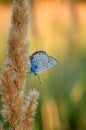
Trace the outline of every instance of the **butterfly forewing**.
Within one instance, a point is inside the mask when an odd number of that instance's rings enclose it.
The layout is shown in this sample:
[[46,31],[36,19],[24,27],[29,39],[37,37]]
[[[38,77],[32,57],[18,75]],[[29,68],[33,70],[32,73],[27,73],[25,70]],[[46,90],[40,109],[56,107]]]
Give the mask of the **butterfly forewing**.
[[47,53],[43,51],[39,51],[34,53],[33,53],[30,58],[31,66],[31,72],[34,72],[32,73],[37,74],[48,70],[54,67],[57,63],[57,61],[52,57],[47,54],[45,54]]

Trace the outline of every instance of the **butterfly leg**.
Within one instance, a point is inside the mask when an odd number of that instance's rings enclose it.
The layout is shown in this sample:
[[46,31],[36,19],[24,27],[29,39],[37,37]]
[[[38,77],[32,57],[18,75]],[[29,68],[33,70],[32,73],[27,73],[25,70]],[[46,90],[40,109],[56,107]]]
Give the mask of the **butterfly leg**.
[[41,81],[40,77],[37,73],[38,80],[39,78],[39,83],[42,84]]

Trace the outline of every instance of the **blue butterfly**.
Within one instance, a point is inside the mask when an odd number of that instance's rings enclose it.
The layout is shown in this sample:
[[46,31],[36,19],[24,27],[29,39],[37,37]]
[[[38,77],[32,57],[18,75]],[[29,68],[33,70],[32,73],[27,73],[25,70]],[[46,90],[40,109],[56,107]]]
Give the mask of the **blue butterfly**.
[[41,50],[42,51],[37,51],[33,53],[30,57],[30,63],[31,65],[30,72],[34,74],[35,75],[39,74],[40,73],[44,72],[52,68],[58,64],[57,60],[47,54],[46,52]]

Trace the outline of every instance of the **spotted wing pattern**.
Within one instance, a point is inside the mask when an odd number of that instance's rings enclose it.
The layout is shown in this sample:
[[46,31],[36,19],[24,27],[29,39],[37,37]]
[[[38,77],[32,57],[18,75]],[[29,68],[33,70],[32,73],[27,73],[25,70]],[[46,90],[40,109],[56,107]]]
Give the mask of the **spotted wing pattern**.
[[37,51],[31,55],[30,58],[31,66],[30,70],[33,74],[34,72],[34,75],[38,75],[36,74],[41,73],[50,69],[57,65],[58,62],[56,61],[57,60],[47,54],[45,51]]

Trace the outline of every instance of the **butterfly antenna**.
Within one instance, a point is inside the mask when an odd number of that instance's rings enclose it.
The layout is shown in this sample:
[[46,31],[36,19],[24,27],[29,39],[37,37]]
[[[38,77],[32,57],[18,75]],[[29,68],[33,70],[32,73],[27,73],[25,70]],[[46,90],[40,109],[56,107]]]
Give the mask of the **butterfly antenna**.
[[41,81],[40,76],[38,74],[37,76],[39,80],[39,83],[42,84]]

